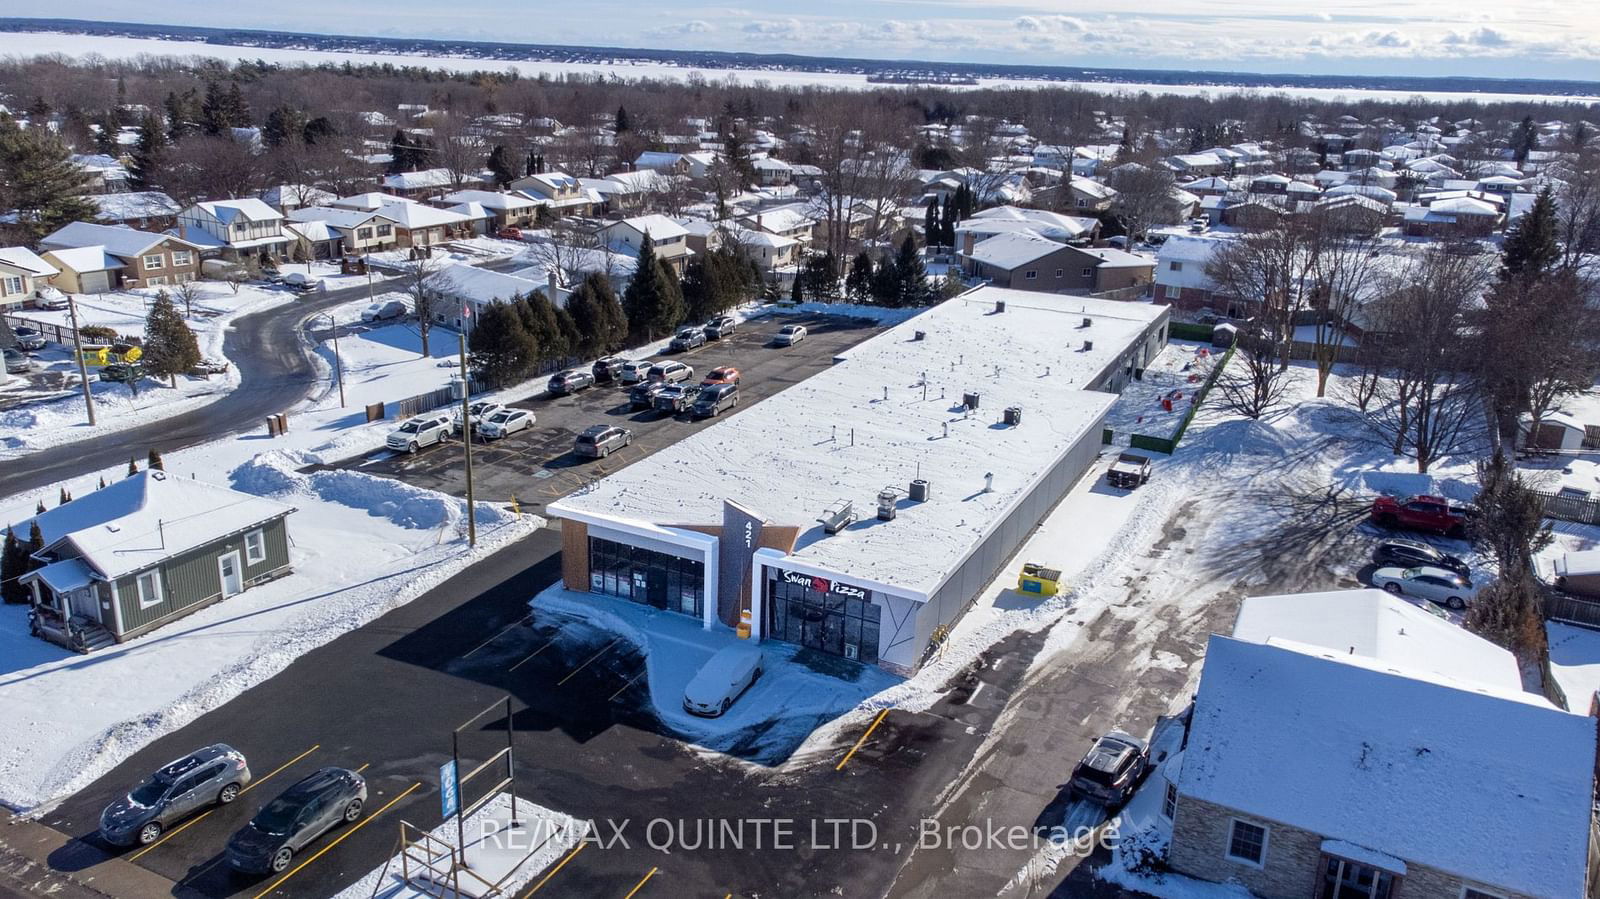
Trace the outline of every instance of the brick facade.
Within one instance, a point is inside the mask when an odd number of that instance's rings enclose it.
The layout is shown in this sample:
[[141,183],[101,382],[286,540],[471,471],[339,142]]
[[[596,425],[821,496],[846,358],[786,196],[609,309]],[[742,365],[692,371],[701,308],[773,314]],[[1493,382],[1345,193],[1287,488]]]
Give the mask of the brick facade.
[[[1264,899],[1303,899],[1318,896],[1323,863],[1322,842],[1333,835],[1324,836],[1285,824],[1246,815],[1223,806],[1180,794],[1176,809],[1168,861],[1175,871],[1209,881],[1238,883]],[[1507,899],[1532,899],[1529,895],[1498,886],[1476,884],[1414,860],[1406,859],[1406,876],[1397,879],[1391,899],[1461,899],[1464,887],[1474,886]],[[1226,856],[1232,822],[1236,818],[1269,828],[1264,863],[1260,868]],[[1447,822],[1436,822],[1438,826],[1452,826]],[[1429,826],[1420,819],[1417,826]]]

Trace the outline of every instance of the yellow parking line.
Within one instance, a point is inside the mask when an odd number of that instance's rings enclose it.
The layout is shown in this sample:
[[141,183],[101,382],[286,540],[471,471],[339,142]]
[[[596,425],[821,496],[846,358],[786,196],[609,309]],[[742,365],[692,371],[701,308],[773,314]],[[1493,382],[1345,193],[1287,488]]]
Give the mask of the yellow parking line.
[[624,899],[632,899],[639,891],[658,871],[658,867],[652,867],[648,873],[636,884],[634,888],[627,893]]
[[355,773],[361,773],[369,767],[371,763],[365,763],[358,768]]
[[580,843],[567,855],[530,890],[524,895],[524,899],[538,891],[573,858],[587,846],[589,842],[585,841]]
[[588,659],[581,665],[569,672],[562,680],[558,681],[557,686],[562,685],[602,655],[619,642],[621,638],[619,637],[609,643],[593,656]]
[[881,711],[861,737],[836,766],[836,771],[841,770],[845,765],[862,746],[886,716],[890,710],[886,708]]
[[643,669],[631,678],[607,699],[609,701],[613,700],[645,674],[646,669]]
[[294,875],[363,827],[420,787],[421,783],[415,783],[374,813],[368,816],[348,829],[336,839],[302,862],[264,890],[255,895],[252,899],[260,899],[272,892]]
[[552,638],[528,656],[509,668],[508,672],[515,670],[541,653],[559,639],[559,634]]
[[524,618],[514,622],[468,652],[461,657],[463,660],[470,657],[514,628],[522,624],[526,619]]
[[[212,808],[204,813],[165,833],[161,838],[128,857],[130,861],[136,860],[184,830],[203,820],[218,809]],[[256,785],[272,777],[305,757],[320,748],[319,743],[263,777],[254,780],[240,791],[241,796]]]

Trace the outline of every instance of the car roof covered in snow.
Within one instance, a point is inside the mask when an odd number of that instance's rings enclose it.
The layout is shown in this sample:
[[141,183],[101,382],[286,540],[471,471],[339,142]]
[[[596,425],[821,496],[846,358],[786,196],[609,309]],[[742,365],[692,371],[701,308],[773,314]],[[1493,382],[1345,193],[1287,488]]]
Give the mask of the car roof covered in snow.
[[1385,661],[1307,645],[1268,645],[1214,634],[1206,652],[1179,783],[1181,795],[1449,872],[1465,879],[1533,895],[1576,896],[1585,892],[1596,740],[1594,720],[1558,710],[1540,697],[1404,673]]
[[[931,596],[959,560],[964,559],[1082,436],[1098,433],[1114,395],[1088,390],[1167,310],[1158,306],[983,287],[941,303],[842,352],[842,361],[725,420],[713,424],[548,506],[551,515],[598,522],[623,520],[672,524],[720,522],[724,498],[743,504],[777,524],[799,528],[791,558],[887,586],[914,599]],[[920,477],[933,483],[929,501],[904,508],[893,522],[866,522],[829,537],[815,521],[825,507],[844,498],[868,516],[880,490]],[[1024,418],[1017,428],[1000,424],[1003,408],[1020,405]],[[981,394],[980,410],[968,416],[957,409],[968,391]],[[995,472],[993,485],[985,490],[984,472]]]

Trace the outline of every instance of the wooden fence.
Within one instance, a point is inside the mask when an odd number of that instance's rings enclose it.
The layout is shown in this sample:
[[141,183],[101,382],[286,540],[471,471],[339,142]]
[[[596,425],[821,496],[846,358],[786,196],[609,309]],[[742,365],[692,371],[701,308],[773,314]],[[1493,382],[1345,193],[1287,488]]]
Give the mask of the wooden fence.
[[1538,491],[1537,495],[1544,501],[1544,514],[1548,517],[1566,521],[1589,524],[1600,524],[1600,501],[1583,497],[1571,496]]
[[1593,628],[1600,629],[1600,601],[1580,597],[1548,589],[1544,595],[1544,615],[1546,619]]

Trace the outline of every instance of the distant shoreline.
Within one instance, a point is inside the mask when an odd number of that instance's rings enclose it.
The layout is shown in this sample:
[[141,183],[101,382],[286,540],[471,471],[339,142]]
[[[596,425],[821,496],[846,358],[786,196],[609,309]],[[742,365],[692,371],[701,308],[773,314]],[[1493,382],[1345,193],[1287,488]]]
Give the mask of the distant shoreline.
[[[1447,77],[1303,75],[1235,72],[1121,69],[843,58],[709,51],[595,47],[437,39],[400,38],[45,18],[0,17],[0,33],[49,33],[207,44],[218,48],[292,50],[359,55],[393,55],[414,58],[425,68],[436,57],[477,62],[488,72],[515,62],[591,66],[646,64],[706,72],[735,71],[761,77],[763,73],[803,73],[864,78],[868,84],[969,87],[985,81],[1071,84],[1093,90],[1184,88],[1223,91],[1349,91],[1400,94],[1512,95],[1551,102],[1594,103],[1600,95],[1600,81]],[[1509,102],[1486,95],[1483,102]]]

